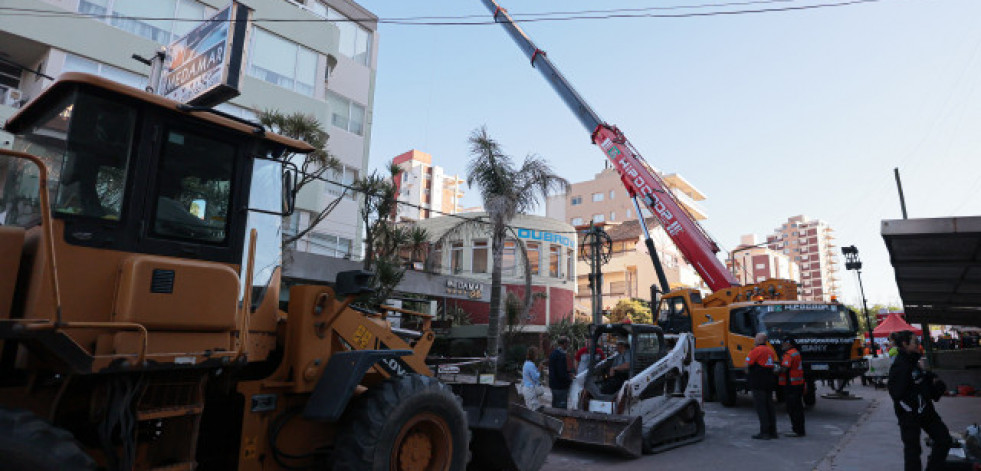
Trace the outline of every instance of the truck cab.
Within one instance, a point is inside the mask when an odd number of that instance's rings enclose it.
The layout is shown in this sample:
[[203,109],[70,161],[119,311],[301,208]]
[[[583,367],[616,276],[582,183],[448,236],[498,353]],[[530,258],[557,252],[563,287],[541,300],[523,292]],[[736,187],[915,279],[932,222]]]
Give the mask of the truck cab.
[[804,401],[811,406],[815,401],[814,382],[823,379],[844,381],[861,375],[868,367],[861,354],[861,343],[857,336],[858,323],[855,313],[837,302],[800,301],[794,296],[782,296],[774,289],[768,300],[761,294],[767,291],[750,289],[742,293],[734,292],[713,294],[700,303],[693,290],[679,290],[664,296],[660,303],[658,323],[669,333],[692,332],[696,340],[695,356],[703,365],[706,397],[715,399],[726,405],[734,405],[736,391],[746,389],[746,357],[753,347],[756,334],[766,333],[771,344],[779,355],[781,339],[787,335],[793,335],[801,346],[806,379],[810,385]]

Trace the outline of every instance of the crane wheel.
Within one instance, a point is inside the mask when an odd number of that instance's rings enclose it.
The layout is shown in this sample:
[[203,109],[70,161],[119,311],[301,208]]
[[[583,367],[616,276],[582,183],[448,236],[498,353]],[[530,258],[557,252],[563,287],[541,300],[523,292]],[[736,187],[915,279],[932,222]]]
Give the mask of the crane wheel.
[[0,443],[0,456],[3,462],[0,466],[3,470],[18,471],[52,471],[56,470],[77,471],[96,469],[95,463],[76,443],[71,433],[63,429],[54,426],[28,411],[20,409],[9,409],[0,407]]
[[713,362],[713,380],[715,392],[715,397],[723,406],[728,407],[735,405],[736,401],[736,396],[735,385],[730,377],[726,363],[722,361]]
[[813,407],[816,403],[816,382],[808,382],[806,386],[806,390],[803,396],[803,402],[806,407]]
[[387,380],[363,395],[345,414],[344,423],[336,441],[333,463],[336,470],[409,471],[453,471],[465,469],[469,458],[469,432],[466,416],[458,398],[448,386],[433,378],[416,374],[410,374]]

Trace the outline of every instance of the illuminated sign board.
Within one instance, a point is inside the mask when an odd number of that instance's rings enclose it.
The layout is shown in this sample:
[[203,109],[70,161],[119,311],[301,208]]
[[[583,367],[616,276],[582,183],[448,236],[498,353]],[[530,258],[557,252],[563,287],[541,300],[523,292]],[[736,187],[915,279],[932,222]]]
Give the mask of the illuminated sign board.
[[166,57],[162,74],[160,92],[168,99],[199,106],[214,106],[238,95],[244,61],[244,51],[251,9],[234,1],[230,5],[202,23],[166,48]]

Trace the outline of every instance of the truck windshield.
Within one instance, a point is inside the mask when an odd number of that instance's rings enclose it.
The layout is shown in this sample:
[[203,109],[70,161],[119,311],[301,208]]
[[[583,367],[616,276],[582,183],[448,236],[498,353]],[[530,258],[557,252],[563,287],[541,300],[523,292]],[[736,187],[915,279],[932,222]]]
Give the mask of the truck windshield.
[[839,332],[850,333],[856,331],[849,310],[844,306],[833,304],[824,305],[820,304],[783,305],[777,304],[755,307],[761,327],[772,339],[781,334],[798,334],[812,332]]

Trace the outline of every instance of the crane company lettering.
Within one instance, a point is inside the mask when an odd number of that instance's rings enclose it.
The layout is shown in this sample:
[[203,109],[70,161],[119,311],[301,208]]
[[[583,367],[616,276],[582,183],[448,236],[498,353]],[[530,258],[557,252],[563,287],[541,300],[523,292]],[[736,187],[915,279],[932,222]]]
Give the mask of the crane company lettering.
[[446,280],[446,290],[447,294],[462,295],[468,296],[469,298],[478,299],[482,298],[483,293],[482,284],[478,282],[458,280]]
[[611,139],[608,138],[601,143],[601,147],[613,161],[620,165],[623,181],[631,183],[659,217],[667,233],[671,236],[675,236],[683,231],[683,227],[657,195],[655,189],[650,186],[645,179],[643,174],[635,168],[633,162],[624,155]]

